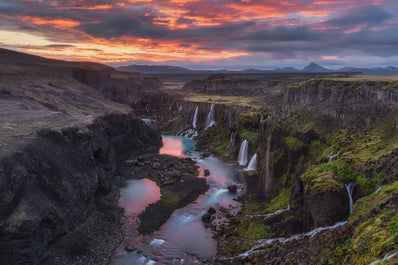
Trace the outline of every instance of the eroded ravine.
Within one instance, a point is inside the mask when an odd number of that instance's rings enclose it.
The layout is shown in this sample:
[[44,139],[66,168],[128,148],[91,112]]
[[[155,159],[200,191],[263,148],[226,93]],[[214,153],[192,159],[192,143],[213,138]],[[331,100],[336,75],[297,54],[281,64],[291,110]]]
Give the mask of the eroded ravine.
[[[177,136],[165,136],[163,140],[163,147],[160,151],[161,154],[167,154],[179,157],[189,157],[196,161],[199,168],[199,178],[205,178],[204,170],[208,169],[211,173],[206,178],[210,188],[206,193],[201,195],[192,203],[187,206],[177,210],[173,213],[166,223],[161,226],[159,230],[147,236],[138,235],[137,229],[138,223],[137,216],[143,209],[143,205],[150,199],[156,198],[156,190],[153,186],[154,182],[147,180],[140,180],[126,181],[121,189],[121,195],[119,205],[125,209],[125,215],[123,219],[123,230],[125,241],[130,237],[135,236],[132,247],[133,251],[125,251],[126,243],[122,243],[117,250],[112,263],[117,265],[132,264],[202,264],[215,259],[216,253],[216,243],[212,236],[211,230],[206,228],[201,218],[211,206],[217,210],[216,216],[217,220],[222,220],[221,215],[222,209],[226,209],[230,212],[238,212],[241,205],[235,200],[239,193],[232,193],[227,190],[228,185],[235,184],[242,188],[244,184],[237,169],[232,165],[226,164],[214,156],[204,157],[198,152],[194,151],[194,140]],[[138,195],[130,197],[134,209],[131,211],[132,206],[126,203],[133,191],[140,192],[149,191],[150,195],[141,197]]]

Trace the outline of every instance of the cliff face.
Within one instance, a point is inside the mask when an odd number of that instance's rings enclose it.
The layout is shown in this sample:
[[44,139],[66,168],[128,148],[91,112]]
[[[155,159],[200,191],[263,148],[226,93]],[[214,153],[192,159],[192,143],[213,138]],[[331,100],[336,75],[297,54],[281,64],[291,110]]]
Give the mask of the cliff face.
[[364,126],[368,126],[370,122],[390,111],[398,111],[398,83],[389,81],[352,81],[318,80],[314,79],[303,83],[295,87],[287,88],[284,95],[282,108],[285,112],[300,108],[315,110],[331,117],[341,122],[346,122],[357,125],[360,122]]
[[[0,49],[0,234],[0,250],[1,264],[44,264],[43,259],[49,260],[47,264],[57,263],[56,259],[51,260],[48,256],[59,257],[59,241],[72,249],[63,256],[78,256],[75,252],[88,254],[90,249],[74,237],[73,234],[85,234],[87,239],[93,236],[92,229],[102,228],[97,230],[98,237],[91,241],[99,253],[108,252],[97,261],[103,264],[109,258],[111,250],[118,244],[117,239],[106,247],[93,242],[111,239],[114,234],[106,232],[111,230],[116,234],[119,221],[117,208],[106,204],[105,196],[112,190],[112,177],[117,163],[128,155],[138,155],[150,152],[157,152],[161,145],[161,137],[157,131],[147,126],[144,122],[130,114],[131,109],[124,103],[131,104],[140,99],[142,89],[155,87],[158,80],[125,73],[119,73],[110,67],[93,63],[77,63],[52,60]],[[112,226],[107,229],[105,219],[112,219]]]
[[129,104],[128,105],[136,104],[140,101],[143,90],[155,90],[161,86],[161,82],[156,78],[124,73],[118,73],[114,71],[103,71],[94,69],[80,68],[71,68],[72,77],[80,82],[98,90],[107,98],[119,103]]
[[161,145],[161,139],[158,133],[145,125],[142,121],[131,116],[123,115],[111,115],[96,120],[93,124],[79,128],[75,127],[64,129],[60,131],[50,130],[43,130],[39,132],[37,137],[28,143],[20,151],[0,160],[0,224],[0,250],[2,261],[8,264],[31,264],[39,260],[48,247],[59,237],[68,233],[84,221],[93,209],[96,195],[109,193],[112,183],[112,177],[117,161],[129,155],[139,154],[156,151]]

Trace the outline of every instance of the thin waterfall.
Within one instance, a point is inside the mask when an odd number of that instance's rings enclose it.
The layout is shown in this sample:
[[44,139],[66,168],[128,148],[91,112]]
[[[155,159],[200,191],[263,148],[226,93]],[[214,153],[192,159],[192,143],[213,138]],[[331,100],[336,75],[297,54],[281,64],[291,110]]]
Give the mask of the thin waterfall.
[[213,103],[210,108],[210,110],[207,117],[206,124],[206,129],[215,125],[216,121],[215,120],[215,107]]
[[233,149],[234,147],[235,135],[235,131],[232,131],[230,135],[230,139],[228,144],[226,148],[227,150],[229,149]]
[[198,106],[196,106],[195,110],[192,124],[194,129],[198,128],[197,127],[198,113]]
[[270,162],[271,144],[271,133],[269,133],[267,140],[266,148],[265,167],[265,174],[264,178],[265,188],[265,194],[266,196],[270,196],[271,194],[271,189],[272,183],[270,167]]
[[353,199],[352,197],[353,189],[355,185],[355,183],[353,182],[348,182],[350,183],[346,183],[345,186],[348,194],[349,200],[349,208],[350,212],[349,210],[350,216],[353,210]]
[[255,153],[252,157],[246,169],[246,171],[253,171],[257,170],[257,154]]
[[239,165],[244,166],[246,166],[248,158],[248,141],[245,139],[241,144],[238,157],[238,161]]

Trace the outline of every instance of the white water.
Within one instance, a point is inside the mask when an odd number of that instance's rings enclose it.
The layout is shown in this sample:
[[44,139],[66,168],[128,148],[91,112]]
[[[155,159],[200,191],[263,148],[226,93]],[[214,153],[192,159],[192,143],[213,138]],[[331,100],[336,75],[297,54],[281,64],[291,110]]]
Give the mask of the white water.
[[348,182],[350,183],[346,183],[345,185],[349,199],[349,212],[351,216],[351,214],[353,210],[353,199],[352,197],[353,189],[355,185],[355,183],[353,182]]
[[210,110],[207,117],[206,124],[206,128],[204,129],[208,129],[210,127],[214,126],[216,124],[215,117],[215,107],[213,103],[210,108]]
[[[294,235],[290,237],[286,238],[275,238],[258,240],[258,244],[253,247],[249,250],[237,256],[232,258],[233,259],[240,258],[248,255],[267,245],[271,244],[275,242],[281,243],[283,244],[290,241],[300,239],[306,237],[312,238],[312,237],[321,232],[328,230],[335,229],[348,223],[346,221],[338,222],[331,226],[317,228],[306,233]],[[350,213],[351,215],[353,208],[353,202],[352,193],[355,185],[354,181],[349,183],[345,184],[349,199],[349,203]],[[270,214],[264,215],[259,215],[247,216],[249,217],[264,216],[265,219],[288,210],[290,209],[290,204],[287,209],[282,209]],[[396,253],[389,255],[384,257],[390,259],[395,256]],[[369,265],[373,265],[383,260],[376,260],[375,263]]]
[[378,259],[370,263],[369,265],[373,265],[383,262],[388,261],[395,257],[398,254],[396,253],[392,253],[390,254],[386,254],[382,259]]
[[197,127],[198,115],[198,106],[196,106],[195,110],[192,124],[194,129],[198,128]]
[[199,168],[199,178],[204,178],[204,169],[209,169],[211,173],[206,179],[211,188],[205,194],[201,195],[192,203],[183,208],[174,211],[166,223],[161,226],[159,230],[148,236],[143,236],[138,240],[133,241],[131,244],[137,251],[131,252],[124,251],[124,247],[118,249],[111,264],[118,265],[143,264],[203,264],[203,258],[212,261],[216,255],[216,242],[212,237],[212,233],[210,229],[206,229],[201,219],[203,215],[210,207],[214,207],[217,211],[217,216],[219,215],[221,207],[229,209],[236,212],[240,211],[240,204],[235,200],[238,195],[234,193],[229,192],[227,188],[229,184],[241,184],[234,169],[213,156],[205,158],[201,158],[200,153],[193,151],[194,145],[194,141],[183,137],[174,136],[172,137],[163,137],[164,145],[161,150],[163,154],[169,154],[181,157],[187,156],[187,151],[192,159],[197,161]]
[[257,154],[255,153],[252,157],[246,169],[244,170],[249,171],[253,171],[257,170]]
[[264,217],[264,221],[265,220],[271,217],[278,215],[282,213],[290,210],[290,204],[288,204],[287,208],[277,210],[274,212],[266,214],[247,215],[244,216],[244,218],[263,217]]
[[248,165],[247,164],[248,156],[248,142],[245,138],[241,144],[238,156],[238,161],[239,165],[244,166]]
[[306,233],[294,235],[290,237],[286,238],[275,238],[258,240],[257,242],[259,243],[244,253],[232,258],[233,259],[244,257],[249,255],[259,249],[267,245],[269,245],[276,242],[284,244],[285,243],[295,240],[307,237],[311,238],[317,234],[323,231],[334,229],[344,225],[348,222],[346,221],[342,222],[339,222],[331,226],[325,227],[320,227]]

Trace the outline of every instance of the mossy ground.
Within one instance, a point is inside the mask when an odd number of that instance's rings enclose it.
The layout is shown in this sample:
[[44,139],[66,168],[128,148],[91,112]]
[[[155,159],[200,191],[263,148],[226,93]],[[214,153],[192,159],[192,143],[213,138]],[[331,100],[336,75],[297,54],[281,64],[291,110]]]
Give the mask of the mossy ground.
[[[353,235],[349,238],[343,244],[339,246],[332,252],[333,258],[330,259],[330,264],[369,264],[377,259],[383,258],[386,254],[398,253],[398,182],[393,183],[383,187],[369,195],[358,200],[355,205],[354,211],[349,219],[349,223],[353,228]],[[379,264],[396,264],[397,258],[393,261]]]

